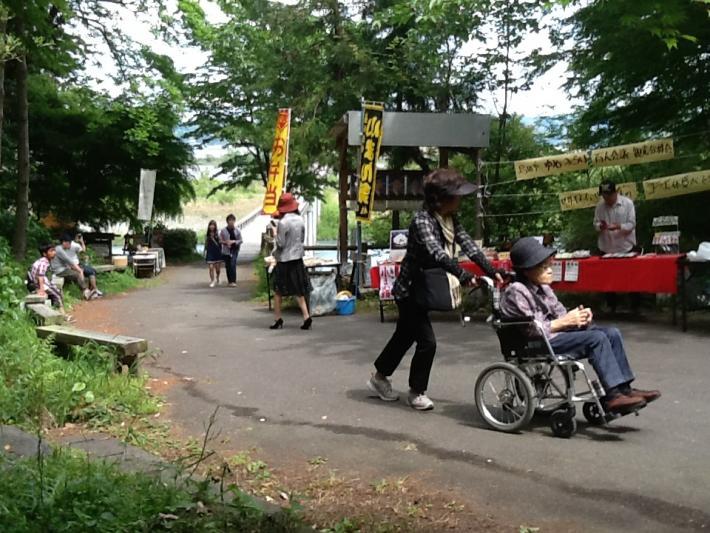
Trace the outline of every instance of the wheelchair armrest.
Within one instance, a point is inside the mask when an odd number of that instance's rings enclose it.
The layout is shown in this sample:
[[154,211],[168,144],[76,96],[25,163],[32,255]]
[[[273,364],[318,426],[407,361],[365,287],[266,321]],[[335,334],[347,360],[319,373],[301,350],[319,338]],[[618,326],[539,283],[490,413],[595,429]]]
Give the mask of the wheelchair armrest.
[[517,317],[505,317],[501,316],[499,319],[502,324],[529,324],[533,323],[535,319],[531,316]]

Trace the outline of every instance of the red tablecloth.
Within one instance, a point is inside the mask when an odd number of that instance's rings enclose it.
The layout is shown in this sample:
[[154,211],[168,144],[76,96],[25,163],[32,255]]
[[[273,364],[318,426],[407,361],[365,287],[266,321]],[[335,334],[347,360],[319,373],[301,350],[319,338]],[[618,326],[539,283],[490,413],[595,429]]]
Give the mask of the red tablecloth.
[[[604,259],[597,257],[577,260],[579,264],[579,276],[577,282],[557,282],[552,285],[555,290],[565,292],[631,292],[676,294],[678,290],[677,284],[678,266],[678,261],[681,255],[665,255],[653,256],[649,255],[632,258],[616,259]],[[470,261],[460,263],[462,267],[477,275],[482,275],[480,268]],[[371,286],[379,289],[379,274],[378,267],[373,267],[370,272],[371,276]],[[494,261],[493,265],[498,269],[511,270],[510,261]]]
[[555,290],[566,292],[628,292],[677,294],[678,288],[677,284],[678,274],[678,260],[683,256],[679,255],[649,255],[618,259],[606,259],[595,257],[579,260],[579,276],[577,282],[556,282],[552,285]]
[[[462,261],[460,264],[462,268],[478,276],[483,275],[483,271],[476,264],[471,261]],[[377,266],[370,268],[371,284],[371,288],[379,288],[380,284],[379,268]],[[509,271],[513,269],[510,260],[505,260],[503,261],[492,261],[493,266],[498,269]],[[395,268],[397,275],[399,272],[399,264],[395,264]]]

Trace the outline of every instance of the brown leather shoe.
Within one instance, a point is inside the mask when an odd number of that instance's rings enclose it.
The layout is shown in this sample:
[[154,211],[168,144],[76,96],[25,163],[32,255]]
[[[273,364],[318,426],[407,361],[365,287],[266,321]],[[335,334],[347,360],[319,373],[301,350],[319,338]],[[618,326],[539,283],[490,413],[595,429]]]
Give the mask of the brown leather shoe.
[[642,398],[648,403],[650,403],[656,400],[661,397],[661,392],[657,390],[643,390],[632,388],[631,390],[631,394]]
[[643,407],[646,405],[646,401],[640,396],[634,396],[619,394],[608,400],[607,399],[605,407],[607,411],[627,411]]

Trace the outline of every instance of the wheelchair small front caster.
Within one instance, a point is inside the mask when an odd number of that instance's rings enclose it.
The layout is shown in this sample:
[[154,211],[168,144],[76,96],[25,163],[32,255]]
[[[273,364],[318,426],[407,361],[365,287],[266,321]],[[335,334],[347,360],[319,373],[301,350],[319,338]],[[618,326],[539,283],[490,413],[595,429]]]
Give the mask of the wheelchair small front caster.
[[565,438],[570,438],[576,433],[577,427],[577,423],[574,414],[574,409],[566,407],[554,411],[551,415],[550,422],[551,430],[556,437]]
[[592,425],[603,425],[606,421],[605,417],[600,410],[596,402],[587,402],[583,404],[583,414],[587,421]]

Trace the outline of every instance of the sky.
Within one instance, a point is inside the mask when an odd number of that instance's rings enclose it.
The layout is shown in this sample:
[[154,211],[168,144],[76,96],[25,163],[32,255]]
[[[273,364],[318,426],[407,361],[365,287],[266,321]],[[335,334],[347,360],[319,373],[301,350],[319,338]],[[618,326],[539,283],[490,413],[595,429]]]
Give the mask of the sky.
[[[535,81],[529,90],[512,95],[509,105],[509,112],[523,115],[529,120],[540,117],[570,113],[580,102],[568,96],[561,87],[566,79],[567,66],[561,62]],[[137,20],[133,13],[119,10],[116,15],[122,26],[132,39],[151,47],[155,52],[171,57],[179,71],[185,73],[192,72],[207,61],[207,55],[199,49],[187,46],[170,45],[153,37],[148,24],[144,21]],[[111,94],[117,95],[122,90],[111,81],[112,63],[107,49],[99,47],[100,53],[95,65],[88,67],[88,74],[96,80],[96,87]],[[501,110],[502,92],[496,93],[487,92],[481,96],[481,112],[497,116]],[[524,49],[541,48],[543,52],[551,52],[552,46],[546,36],[541,34],[533,34],[526,37],[522,45]],[[224,21],[224,16],[216,5],[208,0],[200,0],[202,6],[211,22],[216,23]],[[215,147],[207,147],[196,154],[198,158],[219,154],[219,149]],[[543,20],[543,24],[560,15],[562,11],[558,10]],[[297,0],[277,0],[287,4]]]

